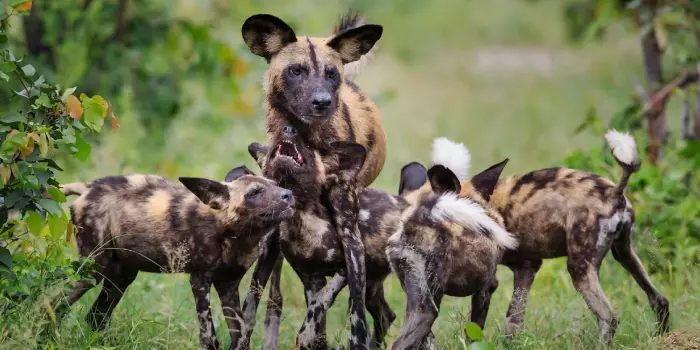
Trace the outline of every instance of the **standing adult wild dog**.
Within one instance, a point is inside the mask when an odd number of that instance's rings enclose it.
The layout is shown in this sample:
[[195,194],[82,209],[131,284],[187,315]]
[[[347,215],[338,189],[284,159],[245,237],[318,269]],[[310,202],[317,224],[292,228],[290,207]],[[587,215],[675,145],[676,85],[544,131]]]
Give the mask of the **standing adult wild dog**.
[[[514,175],[500,181],[491,195],[486,198],[491,206],[502,215],[506,229],[515,235],[520,243],[517,249],[506,251],[501,263],[509,267],[514,272],[514,291],[506,319],[506,334],[509,338],[522,324],[527,298],[536,274],[544,259],[566,256],[569,273],[576,289],[582,296],[598,321],[602,343],[609,343],[612,339],[619,321],[601,287],[599,276],[600,265],[608,251],[612,250],[613,256],[634,278],[647,295],[652,308],[656,313],[660,331],[668,331],[669,302],[653,285],[632,245],[632,229],[634,221],[634,210],[624,194],[630,176],[640,168],[640,161],[635,142],[630,135],[610,129],[605,137],[615,159],[622,169],[622,176],[617,184],[606,178],[583,171],[563,168],[553,168],[538,170],[522,175]],[[444,146],[441,151],[434,153],[433,162],[453,169],[450,155],[455,152]],[[498,178],[505,165],[505,161],[490,167],[484,174],[490,173],[492,178]],[[471,182],[462,182],[460,195],[469,197],[475,190]],[[462,169],[465,164],[456,164]]]
[[[366,160],[356,177],[335,186],[331,196],[333,223],[342,243],[348,274],[350,290],[352,322],[351,331],[351,346],[363,348],[369,345],[369,340],[365,315],[365,278],[364,248],[357,226],[357,186],[365,187],[372,183],[383,167],[386,155],[386,140],[377,107],[356,85],[346,79],[346,73],[356,73],[355,66],[363,55],[367,54],[381,37],[383,29],[378,25],[365,24],[361,16],[348,14],[342,17],[332,36],[327,38],[297,36],[290,26],[277,17],[265,13],[249,17],[242,26],[242,35],[251,52],[266,59],[269,65],[264,81],[265,100],[267,109],[266,124],[272,144],[279,144],[284,134],[284,128],[290,126],[297,130],[304,141],[323,156],[329,156],[331,143],[335,141],[351,141],[361,144],[367,151]],[[266,283],[271,272],[269,268],[256,268],[249,295],[244,306],[246,310],[246,320],[254,324],[254,314],[259,298],[259,291]],[[261,264],[261,262],[278,260],[279,248],[275,238],[271,238],[264,241],[258,266],[276,266],[274,270],[279,271],[281,264]]]

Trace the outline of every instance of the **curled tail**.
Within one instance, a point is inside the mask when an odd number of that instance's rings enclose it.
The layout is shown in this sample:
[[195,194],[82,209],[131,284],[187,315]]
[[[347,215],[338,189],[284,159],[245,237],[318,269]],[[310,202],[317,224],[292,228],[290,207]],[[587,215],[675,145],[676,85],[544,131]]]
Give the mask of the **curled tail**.
[[457,143],[444,137],[440,137],[435,139],[434,138],[431,158],[433,165],[441,165],[447,168],[454,173],[460,183],[463,183],[467,180],[470,167],[471,157],[470,153],[466,147],[461,143]]
[[[356,28],[367,23],[364,18],[359,13],[350,11],[341,16],[338,22],[334,27],[333,30],[334,35],[350,29]],[[347,79],[352,79],[359,75],[363,69],[372,58],[377,45],[375,44],[373,48],[369,52],[364,55],[357,61],[348,63],[344,65],[344,77]]]
[[440,196],[437,201],[430,214],[436,221],[448,220],[458,224],[466,229],[486,235],[498,245],[504,248],[513,249],[517,247],[518,243],[511,233],[507,231],[489,216],[482,206],[467,198],[459,198],[456,193],[452,193],[448,192]]
[[606,132],[605,137],[606,141],[611,149],[614,157],[623,170],[623,173],[621,178],[617,185],[616,190],[619,195],[623,195],[631,174],[639,170],[641,162],[639,156],[635,140],[630,134],[616,131],[615,129],[611,129]]
[[67,196],[72,195],[81,195],[88,191],[90,188],[90,183],[76,182],[75,183],[71,183],[67,184],[61,186],[61,192],[65,195]]

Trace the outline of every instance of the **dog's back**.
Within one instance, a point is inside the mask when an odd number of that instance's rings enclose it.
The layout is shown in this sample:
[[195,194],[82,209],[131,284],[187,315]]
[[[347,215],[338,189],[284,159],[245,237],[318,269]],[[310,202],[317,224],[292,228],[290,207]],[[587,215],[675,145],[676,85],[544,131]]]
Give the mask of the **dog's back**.
[[159,176],[151,175],[130,175],[126,176],[111,176],[98,179],[85,185],[85,189],[71,206],[71,215],[74,223],[79,229],[75,238],[81,255],[87,256],[95,249],[112,250],[112,255],[124,263],[139,267],[139,270],[161,272],[174,269],[173,260],[187,260],[189,240],[195,231],[201,240],[211,233],[211,229],[214,225],[213,218],[205,215],[199,215],[203,203],[183,185]]
[[507,229],[515,235],[521,243],[517,252],[518,255],[540,258],[552,258],[567,255],[567,233],[581,235],[586,232],[595,231],[595,234],[578,238],[582,240],[598,240],[598,231],[610,229],[602,227],[603,223],[612,220],[617,222],[630,220],[631,209],[625,197],[617,194],[617,185],[609,179],[583,171],[565,168],[549,168],[535,171],[522,175],[508,177],[498,184],[489,202],[502,214]]

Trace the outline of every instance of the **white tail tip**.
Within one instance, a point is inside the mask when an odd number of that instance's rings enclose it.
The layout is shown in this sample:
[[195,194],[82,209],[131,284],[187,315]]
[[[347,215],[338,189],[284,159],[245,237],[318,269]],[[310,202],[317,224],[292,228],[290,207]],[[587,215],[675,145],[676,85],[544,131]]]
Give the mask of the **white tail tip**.
[[501,247],[509,249],[515,249],[518,245],[517,240],[507,231],[492,219],[480,205],[467,198],[459,198],[455,193],[446,193],[439,197],[437,204],[432,208],[431,215],[437,220],[449,220],[457,223],[461,226],[472,231],[485,234]]
[[471,160],[471,156],[469,151],[463,144],[455,142],[445,137],[440,137],[433,140],[432,161],[433,165],[440,165],[444,166],[453,172],[461,183],[467,181]]
[[612,151],[614,157],[620,162],[627,165],[634,165],[639,163],[639,156],[635,140],[630,134],[616,131],[615,129],[611,129],[606,132],[605,137],[608,144]]

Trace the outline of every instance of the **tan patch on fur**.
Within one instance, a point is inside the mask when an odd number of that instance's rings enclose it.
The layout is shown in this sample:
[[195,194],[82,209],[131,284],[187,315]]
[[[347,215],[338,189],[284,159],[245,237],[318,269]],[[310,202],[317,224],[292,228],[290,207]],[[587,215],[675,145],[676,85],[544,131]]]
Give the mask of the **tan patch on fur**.
[[168,210],[172,196],[166,191],[156,191],[149,199],[149,216],[154,220],[163,222],[167,219]]

